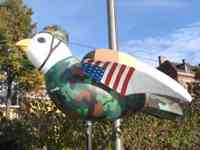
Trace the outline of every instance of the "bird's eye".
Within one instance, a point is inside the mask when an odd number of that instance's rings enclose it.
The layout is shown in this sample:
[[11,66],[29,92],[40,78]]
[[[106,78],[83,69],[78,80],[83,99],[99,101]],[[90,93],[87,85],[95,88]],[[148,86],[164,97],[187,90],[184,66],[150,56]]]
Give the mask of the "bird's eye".
[[46,42],[45,38],[41,37],[36,40],[40,43],[45,43]]

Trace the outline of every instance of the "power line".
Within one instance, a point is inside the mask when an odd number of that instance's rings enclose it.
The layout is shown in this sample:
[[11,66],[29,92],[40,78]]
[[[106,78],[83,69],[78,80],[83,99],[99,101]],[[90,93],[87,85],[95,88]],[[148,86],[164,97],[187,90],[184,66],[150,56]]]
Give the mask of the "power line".
[[84,44],[77,42],[72,42],[74,41],[68,43],[71,45],[75,45],[81,47],[93,49],[95,49],[95,47],[90,45]]
[[158,60],[150,58],[140,56],[136,55],[136,56],[141,58],[142,59],[148,60],[154,62],[158,62]]
[[[69,42],[70,45],[75,45],[81,47],[93,49],[97,49],[95,47],[90,45],[77,42],[71,41],[73,42]],[[138,55],[134,55],[141,58],[147,60],[155,62],[157,62],[157,60],[155,59],[144,57]],[[134,53],[140,52],[148,54],[150,54],[144,51],[137,51],[135,52],[134,50]]]
[[[75,45],[81,47],[92,49],[96,49],[96,47],[90,45],[77,42],[71,41],[73,42],[69,42],[70,45]],[[146,57],[138,55],[133,55],[140,58],[146,60],[154,62],[158,62],[158,60],[156,59]],[[152,52],[147,52],[144,50],[136,50],[138,51],[133,51],[133,53],[142,53],[146,54],[151,55],[154,53]],[[193,62],[193,60],[188,60],[189,62]],[[131,55],[133,54],[128,53]]]

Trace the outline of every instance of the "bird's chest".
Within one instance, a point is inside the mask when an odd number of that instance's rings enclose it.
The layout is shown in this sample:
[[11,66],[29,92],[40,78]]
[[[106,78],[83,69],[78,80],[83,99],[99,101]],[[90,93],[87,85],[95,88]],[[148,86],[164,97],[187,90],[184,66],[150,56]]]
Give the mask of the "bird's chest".
[[47,86],[48,92],[50,96],[59,108],[63,111],[68,113],[69,112],[74,112],[83,118],[91,118],[93,119],[105,117],[110,118],[115,118],[121,115],[121,110],[122,110],[121,106],[119,102],[112,94],[101,88],[92,84],[91,81],[85,79],[75,78],[75,77],[65,81],[65,83],[54,83],[54,87],[50,86],[48,88],[48,83]]

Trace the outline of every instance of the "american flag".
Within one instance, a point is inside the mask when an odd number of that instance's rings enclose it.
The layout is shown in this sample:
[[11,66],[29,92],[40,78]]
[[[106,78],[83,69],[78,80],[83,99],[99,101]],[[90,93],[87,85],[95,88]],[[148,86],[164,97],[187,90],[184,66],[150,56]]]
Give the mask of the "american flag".
[[126,95],[127,87],[128,89],[129,82],[134,73],[135,69],[133,67],[129,67],[125,65],[116,63],[114,62],[110,62],[94,61],[91,59],[85,59],[83,62],[83,72],[87,75],[92,79],[105,85],[121,94],[122,96]]

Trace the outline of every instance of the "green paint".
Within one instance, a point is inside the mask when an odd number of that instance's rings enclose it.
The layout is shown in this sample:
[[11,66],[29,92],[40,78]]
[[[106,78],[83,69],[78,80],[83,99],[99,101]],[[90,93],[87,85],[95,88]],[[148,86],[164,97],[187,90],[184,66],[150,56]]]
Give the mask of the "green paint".
[[[64,109],[70,107],[71,110],[78,113],[81,117],[85,118],[89,117],[92,118],[95,107],[95,103],[100,102],[103,107],[101,111],[102,111],[101,115],[97,117],[101,117],[105,116],[108,118],[112,119],[116,118],[120,116],[122,112],[121,106],[119,102],[116,98],[106,91],[92,84],[92,81],[85,77],[82,79],[78,77],[74,77],[71,73],[73,71],[69,69],[71,69],[75,66],[80,66],[80,63],[76,63],[79,61],[74,57],[71,57],[61,61],[51,68],[45,76],[48,91],[49,91],[50,96],[54,97],[54,101],[58,104],[60,104],[60,109],[61,107],[65,113],[67,111]],[[87,94],[86,97],[81,96],[81,94],[85,92],[85,91],[90,93],[89,97],[88,99]],[[61,101],[60,97],[62,97],[62,103],[61,103],[57,101]],[[80,97],[80,100],[78,102],[77,97]],[[75,82],[71,85],[70,82]],[[57,89],[55,94],[54,89]]]

